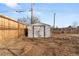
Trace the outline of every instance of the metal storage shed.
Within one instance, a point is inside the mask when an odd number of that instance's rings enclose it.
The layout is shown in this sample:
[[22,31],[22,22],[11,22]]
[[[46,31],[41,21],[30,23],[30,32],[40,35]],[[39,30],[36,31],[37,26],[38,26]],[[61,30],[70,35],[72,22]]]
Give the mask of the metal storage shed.
[[29,25],[28,28],[28,37],[31,38],[37,38],[42,37],[46,38],[51,37],[51,26],[47,24],[43,23],[34,23],[36,24]]

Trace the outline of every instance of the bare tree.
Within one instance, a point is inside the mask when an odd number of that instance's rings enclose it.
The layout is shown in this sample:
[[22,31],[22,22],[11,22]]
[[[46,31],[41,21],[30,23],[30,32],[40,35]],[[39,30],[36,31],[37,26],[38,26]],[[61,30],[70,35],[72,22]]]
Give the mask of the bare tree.
[[37,23],[39,23],[41,21],[37,18],[39,17],[33,17],[32,24]]
[[[26,24],[31,24],[31,18],[27,16],[27,18],[23,17],[24,18],[20,18],[16,21]],[[38,17],[33,17],[32,22],[32,24],[37,23],[41,22],[40,21]]]
[[71,24],[70,26],[69,24],[68,28],[72,28]]
[[72,27],[75,28],[79,25],[78,24],[75,20],[72,24]]
[[30,24],[30,22],[31,22],[29,17],[27,15],[27,18],[23,17],[24,18],[19,18],[17,21],[24,24]]

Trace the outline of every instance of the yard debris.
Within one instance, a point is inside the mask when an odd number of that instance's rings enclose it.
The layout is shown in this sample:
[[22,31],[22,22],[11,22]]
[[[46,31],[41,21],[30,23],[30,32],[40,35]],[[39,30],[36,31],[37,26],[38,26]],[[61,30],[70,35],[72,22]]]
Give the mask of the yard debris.
[[[3,55],[5,56],[6,55],[21,56],[74,56],[79,55],[79,38],[78,33],[76,37],[76,35],[69,35],[71,36],[67,35],[63,36],[62,35],[54,36],[54,34],[52,38],[47,38],[43,39],[43,38],[34,39],[30,38],[32,39],[26,37],[22,37],[18,39],[13,39],[9,41],[6,41],[8,42],[1,46],[0,44],[0,53],[0,55],[4,56]],[[5,48],[3,49],[1,49],[1,48]],[[40,39],[42,40],[39,40]]]

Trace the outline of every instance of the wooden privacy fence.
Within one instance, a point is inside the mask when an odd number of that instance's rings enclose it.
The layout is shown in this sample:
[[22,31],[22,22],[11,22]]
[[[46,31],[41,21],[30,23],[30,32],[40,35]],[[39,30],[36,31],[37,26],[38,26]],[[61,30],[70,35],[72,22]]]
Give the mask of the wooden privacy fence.
[[17,38],[24,34],[24,30],[26,27],[26,25],[16,21],[6,16],[0,15],[0,40],[9,39],[13,38]]
[[[2,39],[6,39],[17,38],[21,36],[22,34],[23,36],[23,31],[25,30],[16,30],[18,29],[14,30],[7,29],[9,30],[0,30],[0,41]],[[18,32],[19,31],[19,34]]]

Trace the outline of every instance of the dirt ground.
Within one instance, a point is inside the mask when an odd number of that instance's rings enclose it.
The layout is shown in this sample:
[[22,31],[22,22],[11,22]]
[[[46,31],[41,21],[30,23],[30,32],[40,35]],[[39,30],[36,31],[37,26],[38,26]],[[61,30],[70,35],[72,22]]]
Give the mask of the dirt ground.
[[51,38],[44,38],[46,39],[42,38],[37,38],[39,39],[33,38],[35,39],[31,38],[23,37],[23,36],[18,39],[12,39],[8,41],[4,42],[6,43],[0,44],[0,55],[3,56],[78,56],[79,54],[79,34],[53,34]]

